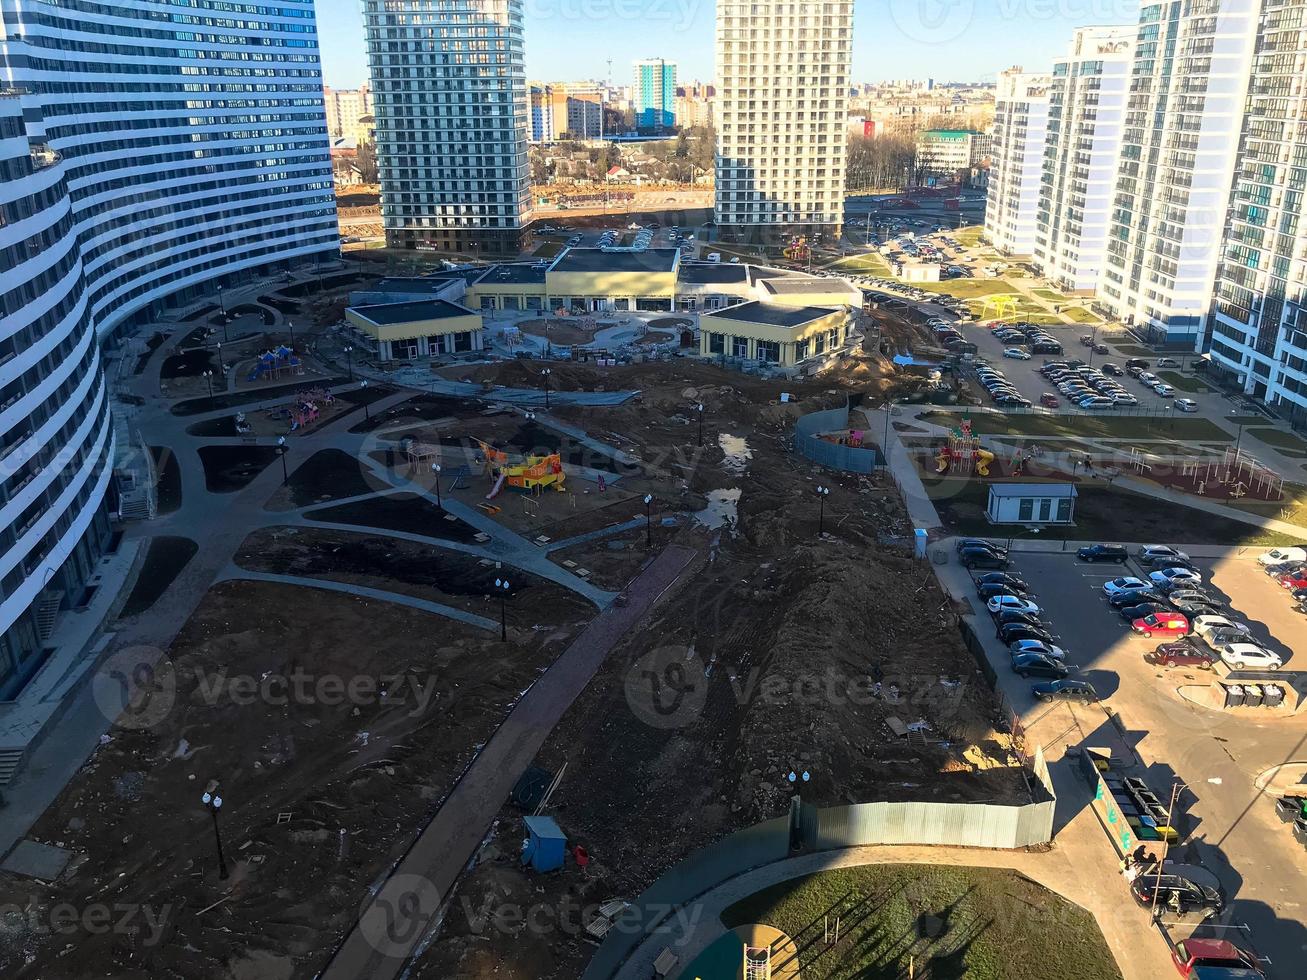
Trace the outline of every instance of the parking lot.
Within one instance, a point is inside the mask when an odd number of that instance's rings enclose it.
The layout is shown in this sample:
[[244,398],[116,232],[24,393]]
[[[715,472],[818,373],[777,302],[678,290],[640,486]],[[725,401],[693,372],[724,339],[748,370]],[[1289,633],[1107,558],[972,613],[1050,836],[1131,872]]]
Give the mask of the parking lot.
[[[1219,881],[1228,903],[1218,923],[1247,928],[1254,945],[1271,959],[1268,977],[1297,977],[1307,949],[1307,932],[1298,923],[1307,908],[1307,852],[1275,814],[1273,798],[1257,789],[1256,780],[1274,766],[1307,759],[1307,710],[1289,716],[1257,715],[1254,709],[1231,714],[1199,706],[1179,697],[1178,687],[1210,682],[1213,673],[1190,668],[1159,668],[1143,659],[1162,640],[1135,635],[1103,598],[1102,583],[1121,575],[1148,576],[1136,563],[1089,565],[1076,561],[1073,545],[1064,552],[1015,552],[1010,572],[1029,582],[1056,644],[1066,648],[1072,678],[1091,681],[1102,700],[1100,704],[1041,703],[1031,695],[1031,683],[1012,674],[1008,655],[964,570],[953,565],[940,570],[956,596],[965,596],[976,613],[972,618],[1004,690],[1032,740],[1043,744],[1054,766],[1055,783],[1071,785],[1069,747],[1106,744],[1115,755],[1135,750],[1153,790],[1166,800],[1177,779],[1183,787],[1179,800],[1181,843],[1172,849],[1171,862],[1201,866]],[[1209,551],[1214,557],[1194,560],[1209,590],[1252,628],[1252,637],[1285,659],[1281,678],[1307,668],[1307,620],[1292,610],[1288,595],[1254,561],[1261,549]],[[1209,924],[1201,934],[1220,939],[1222,931]],[[1107,723],[1109,710],[1120,718],[1121,727]],[[1104,861],[1112,854],[1103,836]],[[1180,938],[1193,926],[1177,926]]]

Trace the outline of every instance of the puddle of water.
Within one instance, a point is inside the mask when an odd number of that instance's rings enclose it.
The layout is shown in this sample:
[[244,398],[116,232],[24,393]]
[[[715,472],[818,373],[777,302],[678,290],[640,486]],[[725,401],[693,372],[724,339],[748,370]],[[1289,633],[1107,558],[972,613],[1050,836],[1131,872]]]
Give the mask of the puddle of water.
[[694,515],[698,522],[711,529],[715,529],[727,526],[733,529],[738,525],[738,505],[742,492],[740,488],[715,489],[708,494],[708,505]]
[[723,466],[728,472],[738,475],[743,475],[753,454],[746,440],[742,437],[722,433],[718,438],[718,443],[724,453]]

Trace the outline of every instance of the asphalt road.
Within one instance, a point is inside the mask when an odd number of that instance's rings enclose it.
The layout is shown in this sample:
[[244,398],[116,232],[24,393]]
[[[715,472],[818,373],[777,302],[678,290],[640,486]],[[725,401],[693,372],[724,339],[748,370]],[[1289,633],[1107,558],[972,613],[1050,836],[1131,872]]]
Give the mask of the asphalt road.
[[[1307,853],[1274,814],[1272,800],[1254,787],[1256,777],[1272,766],[1307,758],[1307,713],[1281,718],[1224,714],[1182,701],[1174,690],[1179,684],[1204,682],[1211,675],[1186,669],[1163,670],[1144,663],[1143,655],[1161,641],[1135,636],[1102,598],[1102,583],[1123,573],[1145,577],[1132,561],[1126,566],[1081,564],[1071,554],[1022,554],[1016,556],[1016,572],[1037,587],[1037,598],[1080,676],[1092,682],[1106,703],[1125,723],[1128,738],[1147,767],[1150,786],[1165,800],[1176,778],[1186,786],[1180,801],[1189,823],[1180,825],[1186,841],[1172,852],[1175,860],[1204,866],[1218,878],[1230,905],[1220,921],[1229,926],[1246,926],[1256,947],[1271,958],[1271,978],[1299,977],[1307,954]],[[1245,556],[1197,563],[1213,590],[1223,595],[1260,640],[1288,657],[1287,669],[1307,669],[1307,630],[1278,585],[1260,571],[1251,549]],[[1000,681],[1018,710],[1034,724],[1055,716],[1056,725],[1044,733],[1074,743],[1103,724],[1102,708],[1061,705],[1055,714],[1032,700],[1027,683],[1000,666]]]

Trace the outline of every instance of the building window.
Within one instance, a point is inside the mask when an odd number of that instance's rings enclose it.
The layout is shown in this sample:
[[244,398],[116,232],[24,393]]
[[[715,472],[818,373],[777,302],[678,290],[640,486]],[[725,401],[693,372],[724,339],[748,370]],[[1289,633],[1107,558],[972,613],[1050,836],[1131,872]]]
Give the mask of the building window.
[[719,333],[710,332],[707,334],[708,340],[708,352],[712,354],[723,354],[725,351],[725,339],[723,334]]
[[1072,507],[1072,500],[1069,498],[1063,498],[1058,501],[1057,508],[1057,516],[1056,520],[1061,523],[1069,523],[1071,519]]
[[795,342],[795,356],[797,361],[801,361],[805,359],[809,356],[810,345],[810,341],[805,339]]
[[1027,522],[1031,520],[1033,516],[1034,499],[1030,498],[1021,498],[1019,502],[1018,520],[1022,522]]
[[769,342],[759,341],[756,345],[756,358],[761,361],[769,363],[779,363],[780,359],[780,344],[777,342]]
[[734,357],[741,358],[748,358],[748,337],[733,336],[732,339],[732,353]]

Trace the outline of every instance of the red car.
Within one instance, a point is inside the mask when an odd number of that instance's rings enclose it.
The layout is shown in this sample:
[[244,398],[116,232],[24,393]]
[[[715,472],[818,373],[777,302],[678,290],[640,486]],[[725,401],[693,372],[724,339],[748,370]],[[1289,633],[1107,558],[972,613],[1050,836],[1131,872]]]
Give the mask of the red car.
[[1284,588],[1296,590],[1300,589],[1307,588],[1307,566],[1294,572],[1281,576],[1279,582]]
[[1039,399],[1040,404],[1045,407],[1054,408],[1060,407],[1060,401],[1058,397],[1051,393],[1042,393]]
[[1254,978],[1264,978],[1265,975],[1251,955],[1226,940],[1190,938],[1176,944],[1172,958],[1181,976],[1187,978],[1218,978],[1226,976],[1250,980]]
[[1186,642],[1162,643],[1151,653],[1145,655],[1145,662],[1166,667],[1192,667],[1205,670],[1211,669],[1213,660],[1212,656]]
[[1180,637],[1187,635],[1190,631],[1189,620],[1178,612],[1155,612],[1143,618],[1134,620],[1131,628],[1145,637],[1150,637],[1154,635]]

